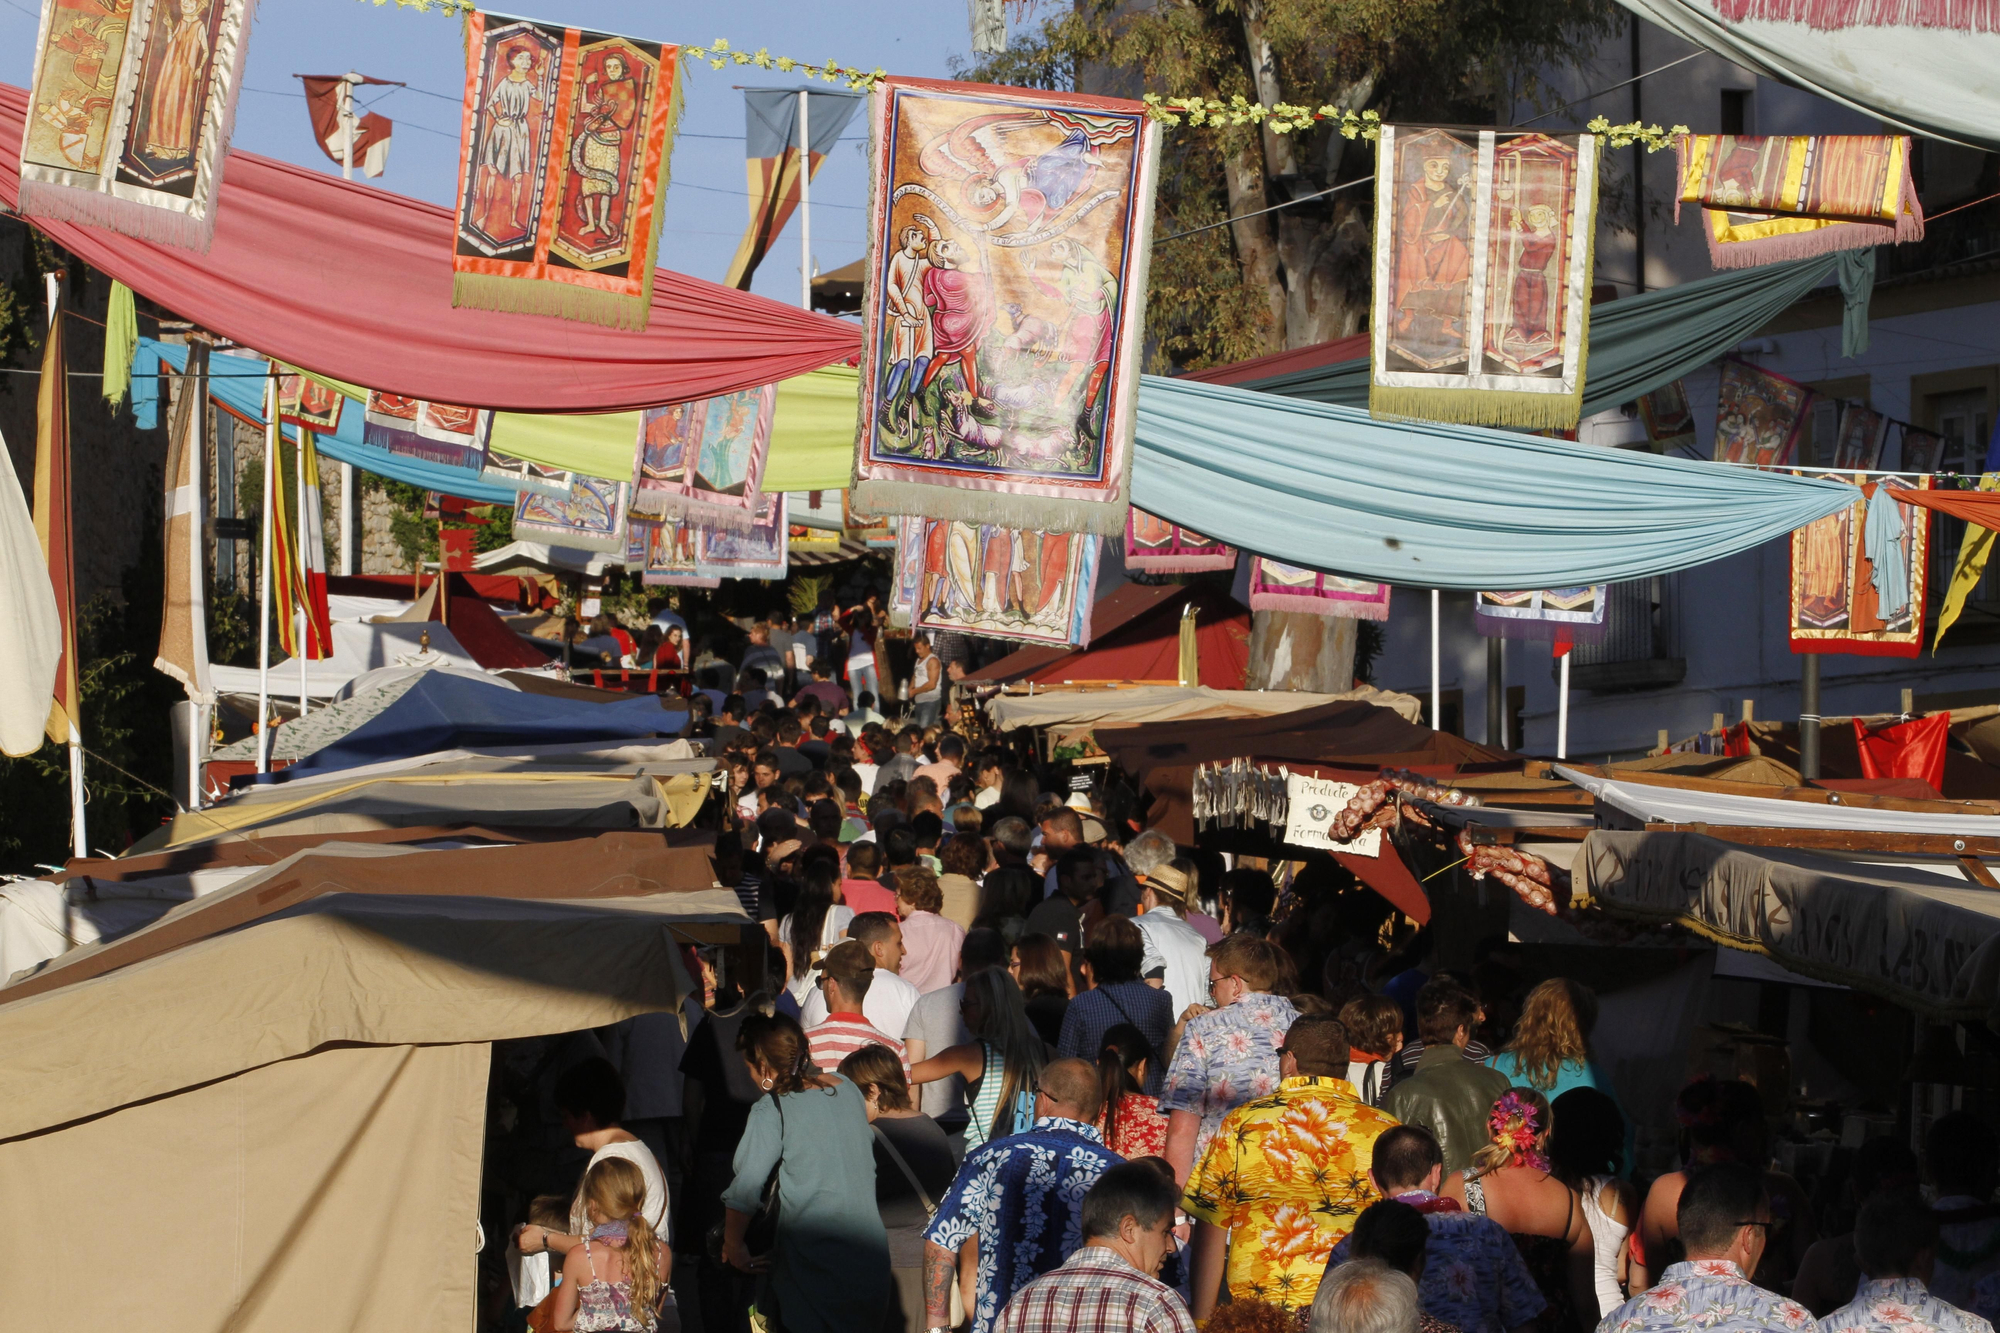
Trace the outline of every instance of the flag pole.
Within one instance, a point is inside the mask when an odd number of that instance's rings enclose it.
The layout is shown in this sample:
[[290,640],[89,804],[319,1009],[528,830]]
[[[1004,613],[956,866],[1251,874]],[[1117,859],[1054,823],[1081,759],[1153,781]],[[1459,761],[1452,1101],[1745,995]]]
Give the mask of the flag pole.
[[342,163],[344,180],[352,181],[355,128],[355,117],[353,113],[353,87],[360,77],[351,70],[343,79],[338,105],[338,112],[342,130]]
[[1442,731],[1440,668],[1440,633],[1441,591],[1434,588],[1431,592],[1431,634],[1430,638],[1431,654],[1431,726],[1434,731]]
[[[305,468],[306,451],[304,433],[301,427],[299,442],[295,455],[296,464],[297,512],[293,536],[296,549],[292,558],[292,567],[300,571],[301,593],[305,592],[304,566],[307,492]],[[302,595],[294,605],[294,646],[299,668],[299,717],[304,718],[309,711],[308,690],[308,658],[306,629],[307,623],[305,600]]]
[[1558,725],[1557,740],[1557,759],[1566,759],[1570,684],[1570,656],[1567,651],[1560,656]]
[[800,144],[800,160],[799,171],[802,262],[801,267],[802,307],[809,312],[812,308],[812,292],[810,208],[810,184],[809,93],[802,88],[798,93],[798,129]]
[[269,720],[270,627],[275,475],[280,462],[278,445],[279,427],[277,381],[274,373],[267,381],[265,400],[266,426],[259,591],[260,623],[257,773],[268,773],[270,759]]
[[[72,835],[73,855],[79,859],[89,856],[88,848],[82,747],[77,717],[81,707],[81,686],[65,710],[67,721],[67,743],[72,811]],[[50,328],[54,328],[59,315],[60,275],[52,270],[44,275]],[[67,613],[72,619],[70,651],[75,651],[74,620],[74,577],[68,586],[71,605]],[[56,445],[68,454],[69,444],[65,422],[65,435]],[[73,506],[72,512],[61,517],[64,526],[74,523]],[[67,389],[65,384],[58,390],[66,395]]]
[[[205,525],[208,503],[204,477],[205,451],[208,445],[209,373],[207,357],[203,354],[198,376],[183,377],[182,388],[192,378],[195,400],[190,419],[189,461],[190,471],[189,565],[191,620],[202,629],[192,665],[197,684],[213,684],[207,668],[207,642],[202,618],[205,612]],[[214,697],[212,690],[204,697],[199,690],[191,690],[194,707],[193,732],[189,744],[188,809],[197,811],[202,805],[201,778],[203,751],[207,744]],[[190,349],[190,370],[196,356]],[[177,571],[167,570],[167,578],[172,579]]]

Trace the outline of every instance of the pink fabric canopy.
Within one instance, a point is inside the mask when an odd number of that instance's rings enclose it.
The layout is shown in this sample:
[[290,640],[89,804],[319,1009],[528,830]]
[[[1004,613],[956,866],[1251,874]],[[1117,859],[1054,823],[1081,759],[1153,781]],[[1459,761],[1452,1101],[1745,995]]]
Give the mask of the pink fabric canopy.
[[[239,344],[331,377],[399,395],[518,412],[578,413],[632,410],[758,387],[854,357],[859,331],[849,324],[660,268],[656,274],[648,329],[632,333],[572,320],[451,307],[453,215],[444,208],[244,152],[231,152],[224,173],[214,240],[208,254],[157,245],[104,229],[35,218],[34,225],[65,249],[163,307]],[[26,90],[0,83],[0,203],[15,207]]]

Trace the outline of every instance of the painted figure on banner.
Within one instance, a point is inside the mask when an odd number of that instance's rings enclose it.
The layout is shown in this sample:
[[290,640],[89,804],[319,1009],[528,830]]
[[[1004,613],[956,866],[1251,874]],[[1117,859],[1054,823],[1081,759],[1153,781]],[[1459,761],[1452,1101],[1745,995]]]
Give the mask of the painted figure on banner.
[[1565,277],[1569,266],[1562,212],[1576,189],[1577,152],[1567,140],[1527,134],[1497,144],[1494,153],[1494,184],[1489,227],[1484,356],[1488,369],[1511,374],[1559,374],[1564,356]]
[[300,374],[287,374],[280,377],[280,416],[282,421],[326,433],[336,432],[346,396],[311,377]]
[[898,583],[907,585],[918,628],[951,629],[1047,643],[1076,643],[1079,610],[1087,617],[1088,607],[1078,607],[1079,595],[1087,600],[1094,576],[1098,538],[1078,534],[1025,531],[994,525],[945,520],[909,519],[908,526],[922,531],[905,539],[899,559]]
[[576,131],[571,146],[571,164],[575,172],[576,241],[595,234],[603,239],[586,248],[614,246],[624,237],[624,205],[631,188],[631,155],[626,142],[641,103],[641,93],[623,55],[614,50],[585,57],[577,94]]
[[1468,323],[1474,218],[1473,183],[1477,160],[1477,145],[1444,130],[1425,130],[1400,139],[1395,146],[1399,242],[1394,265],[1396,287],[1390,347],[1413,368],[1432,370],[1463,361],[1468,354]]
[[1789,461],[1812,393],[1804,385],[1741,361],[1727,358],[1723,365],[1718,401],[1718,413],[1713,458],[1718,461],[1766,466],[1779,466]]
[[477,227],[501,247],[528,239],[536,209],[523,210],[524,196],[532,203],[532,191],[540,186],[541,151],[556,70],[552,53],[537,34],[499,46],[495,52],[505,71],[490,80],[480,141],[476,149],[477,175],[474,191]]
[[1876,655],[1915,656],[1922,645],[1930,511],[1891,499],[1885,487],[1927,488],[1929,475],[1899,474],[1866,477],[1858,473],[1833,470],[1801,473],[1856,484],[1857,502],[1793,533],[1791,559],[1791,636],[1793,651],[1827,651]]
[[1913,473],[1936,473],[1945,440],[1937,433],[1912,426],[1899,424],[1900,441],[1900,456],[1897,466],[1903,471]]
[[634,504],[637,510],[669,517],[693,515],[712,526],[748,527],[757,519],[756,497],[768,447],[777,394],[773,385],[642,411],[638,456],[638,491]]
[[28,162],[92,172],[100,171],[118,76],[132,16],[132,0],[57,0],[35,90],[44,95],[27,126],[22,158]]
[[[917,381],[923,379],[935,347],[930,307],[924,292],[924,277],[932,266],[928,252],[934,221],[917,213],[918,224],[902,228],[900,247],[888,262],[882,296],[890,322],[887,378],[884,382],[882,416],[886,426],[913,410]],[[906,433],[915,427],[914,419],[902,423]]]
[[723,528],[704,526],[695,528],[695,548],[698,567],[701,574],[734,577],[783,578],[786,572],[788,554],[786,497],[781,494],[766,494],[758,496],[754,524],[747,528]]
[[173,6],[160,5],[155,8],[155,33],[167,32],[148,99],[147,129],[142,139],[146,155],[163,160],[182,160],[191,156],[202,111],[211,49],[205,0],[174,0]]
[[1641,396],[1637,403],[1650,442],[1656,445],[1680,442],[1684,439],[1691,443],[1694,433],[1694,419],[1683,381],[1675,380]]
[[1833,466],[1837,469],[1873,470],[1878,466],[1889,422],[1886,417],[1858,404],[1845,404],[1841,408]]

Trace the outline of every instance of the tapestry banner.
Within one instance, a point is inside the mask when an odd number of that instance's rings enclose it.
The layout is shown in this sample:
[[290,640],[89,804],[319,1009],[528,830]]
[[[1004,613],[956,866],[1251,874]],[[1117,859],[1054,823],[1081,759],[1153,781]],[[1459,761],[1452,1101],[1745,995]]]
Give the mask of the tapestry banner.
[[559,497],[567,495],[576,473],[569,470],[532,462],[515,456],[488,449],[481,479],[525,491],[536,491],[546,495]]
[[1789,463],[1813,393],[1800,383],[1733,358],[1724,361],[1720,379],[1717,422],[1713,447],[1713,461],[1768,467]]
[[1533,591],[1481,591],[1475,595],[1475,626],[1483,636],[1540,641],[1601,644],[1607,631],[1607,585],[1594,585]]
[[1138,101],[926,80],[887,79],[876,85],[871,104],[872,181],[855,481],[855,508],[870,514],[907,514],[1116,535],[1125,528],[1159,130]]
[[755,522],[747,529],[696,526],[695,531],[696,574],[703,578],[784,579],[788,574],[787,525],[788,504],[786,494],[758,494]]
[[326,434],[336,434],[346,396],[312,377],[297,373],[280,374],[280,418],[284,423]]
[[1684,381],[1677,379],[1641,396],[1638,400],[1640,414],[1654,452],[1662,453],[1685,447],[1691,454],[1696,442],[1693,412],[1687,397]]
[[639,472],[633,507],[636,512],[668,518],[690,518],[708,526],[747,529],[755,523],[757,496],[769,449],[777,386],[764,387],[641,412],[637,447]]
[[1101,538],[1091,534],[1031,531],[949,520],[911,518],[904,523],[890,608],[891,624],[913,623],[919,630],[948,630],[1048,645],[1088,646]]
[[843,535],[848,539],[861,541],[870,549],[894,549],[897,544],[897,518],[866,515],[855,512],[851,491],[843,490],[841,494]]
[[622,557],[626,550],[626,529],[631,487],[629,483],[575,474],[566,493],[556,497],[537,490],[523,490],[517,499],[512,528],[517,540],[528,540],[585,550],[615,552]]
[[550,315],[635,330],[647,327],[657,239],[669,172],[670,144],[681,108],[678,46],[474,12],[466,20],[467,60],[452,305]]
[[1681,135],[1677,140],[1679,188],[1675,204],[1698,203],[1704,207],[1711,260],[1717,269],[1738,268],[1832,252],[1923,239],[1924,220],[1910,171],[1910,139],[1902,136],[1769,136]]
[[1345,577],[1259,556],[1252,563],[1249,587],[1252,610],[1295,611],[1328,616],[1387,621],[1389,614],[1391,585]]
[[225,156],[232,130],[254,0],[45,0],[42,9],[28,113],[21,145],[19,210],[23,215],[98,225],[147,240],[206,252],[211,242]]
[[371,391],[366,402],[364,417],[364,443],[397,454],[482,474],[488,469],[492,414],[486,411]]
[[632,516],[628,520],[625,564],[629,571],[640,574],[644,586],[719,587],[720,579],[703,578],[696,574],[694,529],[679,523],[668,523]]
[[1173,573],[1233,569],[1237,560],[1236,549],[1133,507],[1130,511],[1125,539],[1125,563],[1129,569],[1154,573]]
[[1887,417],[1861,404],[1847,402],[1841,406],[1833,465],[1837,471],[1876,469],[1880,463],[1890,423]]
[[1843,653],[1874,656],[1916,657],[1923,641],[1928,560],[1929,509],[1896,501],[1885,488],[1929,489],[1931,476],[1911,474],[1867,478],[1851,472],[1798,470],[1798,475],[1817,476],[1856,484],[1857,495],[1850,507],[1795,530],[1791,541],[1789,633],[1793,653]]
[[1598,138],[1593,134],[1554,136],[1522,131],[1460,130],[1384,125],[1379,141],[1369,410],[1376,416],[1528,428],[1574,428],[1580,417],[1586,358],[1597,194]]

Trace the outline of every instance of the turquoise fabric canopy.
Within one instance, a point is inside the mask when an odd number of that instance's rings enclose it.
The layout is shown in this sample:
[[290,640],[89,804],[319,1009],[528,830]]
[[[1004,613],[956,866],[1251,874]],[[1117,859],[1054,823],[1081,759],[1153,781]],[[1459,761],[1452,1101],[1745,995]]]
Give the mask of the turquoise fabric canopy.
[[[1759,266],[1595,305],[1591,311],[1582,413],[1588,415],[1625,404],[1704,365],[1732,349],[1836,272],[1837,253],[1788,263]],[[1241,387],[1319,402],[1366,409],[1368,404],[1369,360],[1360,358],[1244,383]]]
[[1779,537],[1852,503],[1855,488],[1841,483],[1466,426],[1373,420],[1366,412],[1246,389],[1147,376],[1138,395],[1132,503],[1151,514],[1275,559],[1378,581],[1450,589],[1541,589],[1636,579],[1703,564]]

